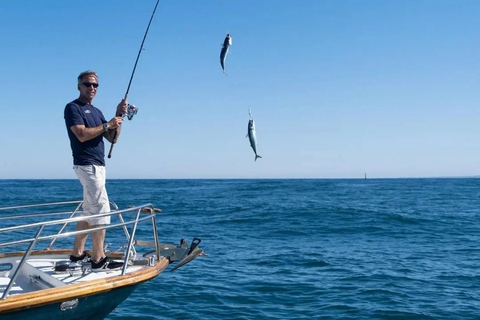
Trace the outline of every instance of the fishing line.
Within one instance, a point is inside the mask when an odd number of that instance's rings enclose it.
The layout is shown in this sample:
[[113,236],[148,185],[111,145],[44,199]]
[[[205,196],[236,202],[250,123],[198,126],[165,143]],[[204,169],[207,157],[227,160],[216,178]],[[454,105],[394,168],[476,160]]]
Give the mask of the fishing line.
[[[125,101],[127,99],[130,88],[135,72],[140,55],[143,49],[143,46],[150,27],[152,21],[158,5],[160,0],[157,0],[157,1],[151,16],[147,27],[144,36],[139,50],[137,56],[132,73],[130,78],[124,98]],[[115,140],[117,135],[117,131],[115,131],[112,141],[113,141],[110,147],[110,150],[108,154],[108,158],[111,158],[112,154],[113,147],[115,143]],[[130,104],[128,107],[128,112],[127,110],[129,121],[131,118],[136,113],[136,109],[131,108]],[[121,116],[123,117],[126,115],[124,114]]]

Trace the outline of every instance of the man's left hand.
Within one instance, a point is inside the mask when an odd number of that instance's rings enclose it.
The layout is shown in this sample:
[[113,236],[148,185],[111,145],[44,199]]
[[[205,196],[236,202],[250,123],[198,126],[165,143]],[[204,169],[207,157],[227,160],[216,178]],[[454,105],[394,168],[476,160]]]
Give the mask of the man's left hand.
[[126,99],[122,99],[122,100],[117,106],[116,116],[122,116],[126,114],[127,113],[127,109],[128,103]]

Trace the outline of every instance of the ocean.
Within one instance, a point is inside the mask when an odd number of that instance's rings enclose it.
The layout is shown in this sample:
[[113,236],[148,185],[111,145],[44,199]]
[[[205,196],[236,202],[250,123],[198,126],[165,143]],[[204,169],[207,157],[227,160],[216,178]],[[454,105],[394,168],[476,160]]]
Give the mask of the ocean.
[[[442,179],[350,179],[194,180],[107,180],[109,198],[121,207],[151,203],[163,211],[158,217],[160,242],[177,243],[182,237],[190,241],[196,236],[202,239],[200,247],[208,254],[173,272],[168,270],[149,282],[143,284],[107,318],[111,320],[146,319],[480,319],[480,178],[448,178]],[[78,180],[0,180],[0,206],[82,199],[82,190]]]

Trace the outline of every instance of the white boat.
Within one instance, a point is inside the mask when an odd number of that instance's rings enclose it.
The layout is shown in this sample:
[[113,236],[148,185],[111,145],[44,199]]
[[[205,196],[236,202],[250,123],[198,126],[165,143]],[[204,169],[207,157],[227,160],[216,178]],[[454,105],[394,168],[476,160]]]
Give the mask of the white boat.
[[[160,210],[149,203],[120,210],[115,203],[111,202],[112,211],[99,216],[111,216],[112,223],[103,227],[81,231],[71,230],[76,222],[88,219],[80,215],[81,201],[62,202],[17,206],[0,208],[0,277],[0,320],[9,319],[37,319],[42,320],[69,319],[103,319],[133,292],[138,285],[154,278],[164,271],[172,263],[177,263],[172,271],[198,257],[207,255],[197,245],[202,241],[195,237],[190,246],[183,238],[178,245],[163,244],[159,242],[156,215]],[[106,253],[108,257],[124,262],[123,267],[116,271],[92,272],[90,261],[72,263],[69,258],[75,235],[88,233],[107,228],[107,239],[121,239],[117,249]]]

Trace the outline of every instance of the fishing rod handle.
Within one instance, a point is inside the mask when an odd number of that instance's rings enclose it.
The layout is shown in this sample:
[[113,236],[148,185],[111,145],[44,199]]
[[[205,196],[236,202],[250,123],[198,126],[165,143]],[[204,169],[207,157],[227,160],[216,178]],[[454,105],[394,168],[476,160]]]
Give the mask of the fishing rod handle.
[[108,155],[109,160],[110,159],[112,155],[113,148],[115,143],[114,141],[115,141],[117,135],[117,131],[115,131],[112,142],[110,148]]
[[[117,132],[118,132],[116,128],[116,132],[115,130],[114,134],[110,148],[108,155],[109,160],[110,159],[112,155],[113,148],[115,143],[115,140],[117,136]],[[128,92],[126,92],[124,96],[124,99],[122,100],[126,101],[128,96]],[[121,116],[123,117],[123,113]]]

